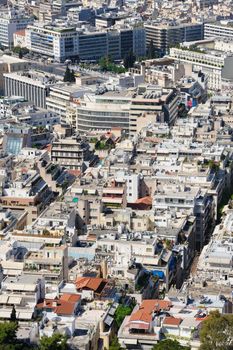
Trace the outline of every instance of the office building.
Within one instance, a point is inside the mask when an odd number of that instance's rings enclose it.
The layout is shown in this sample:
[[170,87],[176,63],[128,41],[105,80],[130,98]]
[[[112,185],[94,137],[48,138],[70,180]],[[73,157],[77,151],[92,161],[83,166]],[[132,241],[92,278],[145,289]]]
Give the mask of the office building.
[[83,29],[76,30],[75,26],[68,27],[60,22],[55,22],[55,24],[51,25],[36,24],[28,26],[26,30],[26,40],[27,48],[31,51],[40,53],[52,57],[59,62],[64,61],[68,58],[74,58],[78,57],[83,60],[97,61],[102,57],[108,55],[112,57],[112,59],[121,59],[132,50],[136,56],[145,56],[145,31],[143,27],[127,28],[106,29],[100,31]]
[[108,130],[114,127],[118,127],[127,132],[128,134],[129,126],[129,109],[131,98],[132,97],[126,93],[128,92],[113,93],[115,92],[110,92],[102,95],[98,95],[86,94],[83,100],[80,101],[80,106],[77,107],[77,131],[81,133],[85,133],[91,130]]
[[4,74],[5,86],[5,94],[8,96],[22,96],[28,101],[33,102],[36,107],[46,108],[46,97],[48,96],[50,87],[58,82],[54,76],[50,76],[34,71],[30,71],[28,72],[24,72],[12,73]]
[[155,23],[151,23],[145,23],[144,27],[146,32],[146,44],[147,48],[152,40],[154,47],[158,54],[163,55],[169,52],[169,47],[183,42],[189,42],[203,39],[203,23],[194,23],[170,24],[171,23],[161,24]]
[[115,127],[121,128],[125,132],[131,136],[133,136],[144,126],[145,126],[151,122],[157,121],[162,123],[166,122],[171,125],[176,120],[177,114],[178,97],[176,89],[163,89],[157,86],[143,84],[130,91],[112,92],[107,92],[101,95],[93,95],[89,94],[85,95],[83,100],[80,101],[80,106],[77,106],[77,130],[82,133],[92,130],[109,130]]
[[27,61],[22,59],[17,58],[12,56],[7,55],[3,55],[1,56],[0,57],[0,94],[3,95],[4,95],[4,78],[3,74],[6,73],[10,73],[19,71],[27,69],[29,65]]
[[199,50],[171,48],[170,53],[170,57],[174,58],[184,63],[191,63],[193,71],[201,71],[208,76],[208,88],[212,90],[218,90],[222,88],[223,81],[233,81],[233,75],[231,68],[233,63],[233,55],[222,52],[213,50]]
[[63,25],[59,22],[55,25],[46,25],[39,23],[40,24],[29,25],[26,31],[26,40],[27,48],[31,51],[43,54],[53,58],[59,61],[63,61],[67,58],[75,56],[78,54],[78,34],[75,27],[68,27]]
[[219,38],[221,37],[227,39],[227,38],[232,39],[233,37],[233,30],[232,21],[220,21],[222,22],[205,23],[204,26],[204,37],[205,39],[214,38]]

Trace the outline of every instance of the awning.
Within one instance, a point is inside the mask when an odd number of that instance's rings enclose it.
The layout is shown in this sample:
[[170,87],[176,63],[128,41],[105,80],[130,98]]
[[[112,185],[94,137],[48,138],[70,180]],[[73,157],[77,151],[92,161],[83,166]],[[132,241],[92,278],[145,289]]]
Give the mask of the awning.
[[7,310],[5,309],[0,309],[0,318],[10,318],[11,317],[12,309]]
[[108,325],[109,326],[111,326],[113,322],[114,318],[109,315],[108,314],[104,321],[104,323]]
[[20,305],[22,300],[22,297],[16,296],[12,295],[14,296],[9,296],[8,302],[7,303],[9,304]]
[[18,318],[21,319],[29,320],[32,319],[33,312],[31,311],[20,311],[19,314]]
[[6,304],[8,300],[9,296],[7,295],[3,295],[5,294],[1,295],[0,296],[0,304]]
[[161,279],[164,279],[164,272],[162,271],[156,270],[152,270],[154,271],[151,271],[153,276],[158,276],[160,280]]
[[137,329],[148,330],[150,325],[149,323],[145,324],[147,323],[138,323],[140,322],[136,323],[135,321],[135,323],[131,323],[129,327],[129,329]]

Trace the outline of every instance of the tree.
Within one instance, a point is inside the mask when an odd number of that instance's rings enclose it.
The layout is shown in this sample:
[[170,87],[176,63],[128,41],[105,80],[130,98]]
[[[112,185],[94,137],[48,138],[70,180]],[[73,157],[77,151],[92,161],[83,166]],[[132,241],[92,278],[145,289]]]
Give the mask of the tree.
[[120,327],[124,319],[127,315],[130,315],[132,311],[132,307],[123,305],[119,305],[115,313],[115,320],[117,324],[118,327]]
[[14,344],[16,343],[16,333],[18,328],[18,324],[15,322],[3,322],[5,323],[0,323],[0,346],[3,347],[7,347],[7,345]]
[[226,314],[222,315],[217,311],[212,311],[207,319],[203,321],[200,333],[201,346],[200,349],[203,350],[229,350],[233,349],[233,315]]
[[99,61],[99,65],[102,71],[107,71],[109,70],[109,66],[113,64],[112,60],[110,56],[103,56],[105,57],[101,57],[101,59]]
[[184,347],[180,345],[178,341],[169,339],[167,339],[160,342],[153,347],[153,350],[187,350],[190,348],[188,347]]
[[136,60],[136,56],[134,54],[132,50],[130,50],[128,54],[125,56],[124,61],[124,67],[127,69],[132,68]]
[[43,336],[40,341],[39,346],[39,350],[67,350],[68,348],[67,342],[67,338],[64,336],[58,333],[54,333],[51,337]]
[[71,72],[69,67],[67,64],[66,69],[63,80],[65,82],[70,82],[71,76]]
[[117,336],[114,336],[114,337],[111,342],[109,349],[110,350],[120,350],[121,348],[120,344],[119,344]]
[[76,81],[75,77],[75,73],[73,69],[70,74],[70,82],[75,82]]
[[72,72],[67,64],[66,69],[63,80],[65,82],[75,82],[75,73],[73,69]]
[[147,55],[148,59],[152,59],[156,57],[156,54],[154,44],[152,38],[150,42],[151,43],[149,43]]
[[15,305],[13,305],[10,319],[11,319],[12,322],[15,322],[17,320],[16,315]]
[[18,55],[20,60],[21,59],[23,58],[23,54],[22,50],[20,50]]

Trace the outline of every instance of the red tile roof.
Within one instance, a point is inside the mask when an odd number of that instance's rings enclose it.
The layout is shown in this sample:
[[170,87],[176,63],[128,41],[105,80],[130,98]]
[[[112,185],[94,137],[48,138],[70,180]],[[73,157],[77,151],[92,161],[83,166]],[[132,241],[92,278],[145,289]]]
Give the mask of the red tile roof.
[[45,299],[41,302],[37,304],[37,309],[50,309],[55,313],[59,315],[73,315],[74,312],[78,301],[81,299],[80,295],[72,294],[64,294],[58,299],[59,298],[51,299]]
[[76,285],[77,289],[81,289],[86,288],[95,291],[99,288],[102,282],[107,282],[107,280],[105,279],[93,277],[78,277],[76,281]]
[[76,303],[69,302],[65,301],[60,301],[57,305],[57,307],[55,307],[54,312],[59,315],[72,315],[74,313],[76,305]]
[[68,301],[69,302],[73,302],[75,303],[80,301],[81,300],[81,296],[78,294],[71,294],[65,293],[67,294],[64,294],[60,296],[60,300]]
[[15,32],[16,35],[25,36],[25,30],[20,30],[18,31]]
[[130,318],[130,322],[135,321],[141,321],[146,322],[148,323],[152,321],[153,312],[158,312],[161,310],[166,311],[170,310],[170,309],[172,305],[170,301],[160,300],[156,299],[154,300],[144,300],[141,304],[138,310],[132,314]]
[[139,198],[138,201],[137,199],[135,203],[139,204],[141,203],[149,205],[152,205],[152,198],[149,196],[145,196],[147,197]]
[[165,318],[163,324],[168,325],[175,326],[179,326],[180,324],[183,320],[181,318],[177,318],[170,316],[166,317]]

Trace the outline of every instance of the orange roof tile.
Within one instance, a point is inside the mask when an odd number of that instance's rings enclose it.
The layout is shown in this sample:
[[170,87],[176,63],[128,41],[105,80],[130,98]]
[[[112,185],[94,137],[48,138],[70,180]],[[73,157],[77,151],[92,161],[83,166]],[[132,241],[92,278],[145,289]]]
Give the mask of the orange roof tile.
[[81,172],[80,170],[76,169],[67,169],[67,172],[71,175],[73,175],[77,177],[80,176]]
[[96,291],[99,287],[102,282],[107,282],[107,280],[101,278],[91,277],[78,277],[76,281],[76,285],[77,289],[81,289],[86,288],[90,289],[94,291]]
[[177,318],[170,316],[166,317],[165,318],[163,324],[175,326],[179,326],[179,325],[183,320],[181,318]]
[[25,30],[24,28],[24,30],[20,30],[15,32],[16,35],[25,36],[25,32],[26,34]]
[[135,203],[139,204],[141,203],[149,205],[152,205],[152,198],[149,196],[148,196],[141,198],[137,199]]
[[65,301],[76,303],[77,302],[81,299],[81,296],[78,294],[71,294],[65,293],[67,294],[64,294],[60,296],[60,300]]
[[63,300],[58,302],[57,307],[55,307],[54,312],[59,315],[72,315],[74,312],[74,308],[75,310],[76,303],[70,302],[68,302]]
[[144,310],[139,310],[141,309],[138,310],[134,313],[132,314],[130,318],[130,322],[135,321],[141,321],[146,322],[148,323],[152,321],[152,313],[145,312]]
[[[50,309],[55,313],[61,315],[72,315],[76,306],[77,301],[79,301],[81,297],[79,295],[71,294],[67,294],[67,297],[64,293],[64,295],[60,297],[60,299],[57,298],[53,299],[45,299],[41,302],[37,304],[37,309]],[[69,300],[67,300],[68,298],[69,296]]]
[[170,301],[160,300],[156,299],[154,300],[144,300],[141,304],[138,310],[132,314],[130,318],[130,322],[135,321],[151,322],[152,320],[152,316],[154,311],[166,310],[168,311],[172,305]]

